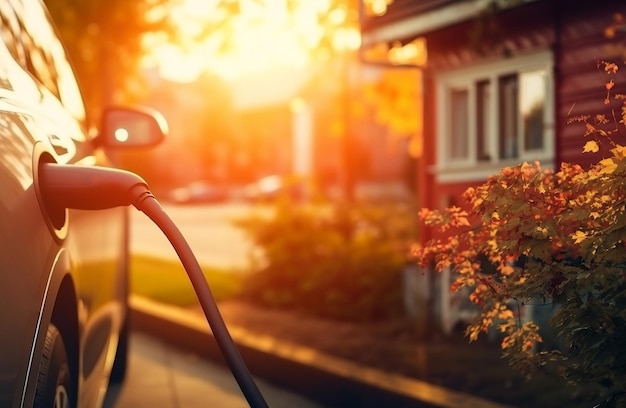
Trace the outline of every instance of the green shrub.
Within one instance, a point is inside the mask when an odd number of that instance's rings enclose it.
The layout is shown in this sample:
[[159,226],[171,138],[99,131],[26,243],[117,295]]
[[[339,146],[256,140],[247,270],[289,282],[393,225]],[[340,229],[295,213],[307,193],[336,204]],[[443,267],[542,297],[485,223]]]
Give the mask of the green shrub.
[[409,214],[413,213],[407,206],[393,205],[376,206],[360,205],[350,207],[326,203],[321,205],[297,205],[283,201],[274,208],[273,215],[268,217],[255,216],[240,221],[240,225],[248,232],[257,246],[262,249],[262,258],[243,284],[243,297],[268,306],[297,309],[316,315],[343,319],[362,320],[402,314],[401,291],[401,271],[406,260],[407,246],[412,238],[412,227],[414,223]]

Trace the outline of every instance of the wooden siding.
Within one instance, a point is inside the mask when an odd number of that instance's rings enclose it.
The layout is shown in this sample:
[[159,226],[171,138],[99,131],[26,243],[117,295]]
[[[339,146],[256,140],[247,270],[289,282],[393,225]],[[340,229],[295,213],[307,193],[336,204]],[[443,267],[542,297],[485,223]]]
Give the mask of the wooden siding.
[[[604,104],[606,93],[605,84],[609,78],[598,66],[597,62],[603,60],[616,62],[622,71],[625,68],[622,63],[625,58],[626,35],[622,33],[621,46],[617,46],[619,39],[608,39],[603,32],[612,22],[613,14],[619,12],[626,14],[626,3],[622,1],[605,1],[595,2],[593,7],[580,5],[563,9],[560,26],[557,70],[558,76],[558,89],[557,122],[560,126],[559,137],[557,141],[557,161],[580,163],[585,166],[600,159],[606,153],[602,151],[595,155],[581,153],[584,142],[585,126],[581,123],[566,124],[568,117],[580,115],[593,115],[600,114],[611,115],[611,107]],[[626,93],[626,89],[623,82],[616,82],[615,93]],[[626,77],[622,74],[621,78],[626,81]]]
[[431,72],[457,68],[479,63],[486,60],[502,59],[510,55],[518,54],[538,49],[545,49],[551,47],[554,42],[554,35],[553,24],[555,12],[552,1],[535,1],[524,6],[512,9],[496,14],[486,14],[475,19],[441,29],[426,35],[428,48],[428,68]]

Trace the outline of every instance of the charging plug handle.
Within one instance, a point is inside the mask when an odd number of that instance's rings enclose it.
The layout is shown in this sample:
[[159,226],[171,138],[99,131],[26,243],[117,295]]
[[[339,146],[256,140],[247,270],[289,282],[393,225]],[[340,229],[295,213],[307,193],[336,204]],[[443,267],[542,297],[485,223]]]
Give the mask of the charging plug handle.
[[39,170],[40,189],[45,205],[54,208],[69,208],[85,210],[99,210],[122,206],[135,205],[147,196],[151,196],[147,183],[139,176],[131,172],[110,168],[91,166],[64,165],[55,163],[41,163]]

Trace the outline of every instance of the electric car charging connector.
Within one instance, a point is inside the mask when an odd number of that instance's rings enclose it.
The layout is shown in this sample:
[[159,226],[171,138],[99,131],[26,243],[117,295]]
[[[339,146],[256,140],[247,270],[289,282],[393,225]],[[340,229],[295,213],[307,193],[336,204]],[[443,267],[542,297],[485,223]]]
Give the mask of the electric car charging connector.
[[139,176],[131,172],[116,169],[100,167],[83,167],[75,165],[64,165],[53,163],[40,163],[38,171],[40,195],[47,210],[52,213],[56,211],[68,209],[95,210],[132,205],[147,215],[161,230],[171,243],[186,271],[217,343],[229,367],[243,394],[251,408],[264,408],[268,406],[250,373],[225,324],[212,293],[195,256],[183,235],[150,191],[146,182]]

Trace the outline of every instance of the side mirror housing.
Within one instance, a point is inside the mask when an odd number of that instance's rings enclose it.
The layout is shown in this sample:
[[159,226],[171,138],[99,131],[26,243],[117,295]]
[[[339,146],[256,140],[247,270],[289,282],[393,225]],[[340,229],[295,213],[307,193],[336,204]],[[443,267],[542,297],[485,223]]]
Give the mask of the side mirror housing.
[[98,136],[96,140],[98,145],[105,148],[120,148],[149,147],[161,143],[168,132],[168,128],[166,120],[158,111],[145,107],[121,107],[117,106],[106,108],[103,113]]

